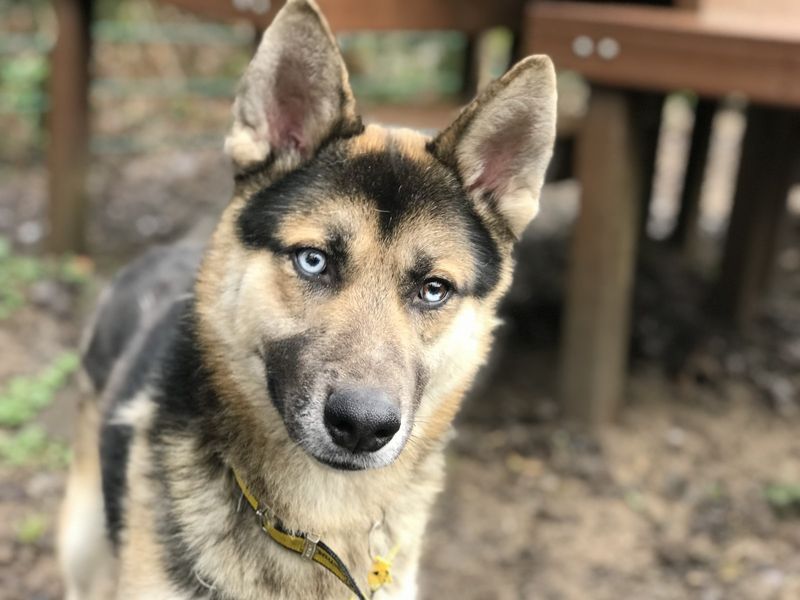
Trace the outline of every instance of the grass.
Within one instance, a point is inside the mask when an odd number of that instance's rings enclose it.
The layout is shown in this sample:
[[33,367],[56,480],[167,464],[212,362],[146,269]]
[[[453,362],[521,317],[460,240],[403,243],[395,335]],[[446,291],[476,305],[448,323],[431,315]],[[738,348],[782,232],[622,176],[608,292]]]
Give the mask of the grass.
[[55,468],[63,467],[67,464],[69,456],[67,447],[63,444],[50,439],[44,429],[33,421],[41,411],[51,405],[58,391],[66,385],[70,377],[79,367],[79,359],[76,354],[69,352],[63,354],[37,375],[14,377],[0,392],[0,463],[12,466],[35,466]]
[[69,450],[66,444],[50,439],[44,429],[36,424],[28,424],[17,431],[0,430],[0,463],[13,467],[34,467],[58,469],[68,465],[70,456]]
[[768,503],[775,513],[779,516],[787,517],[792,516],[800,516],[800,483],[776,483],[765,486],[764,495]]
[[[53,403],[57,394],[69,381],[71,376],[79,367],[79,356],[73,352],[64,352],[39,372],[31,375],[15,376],[0,385],[0,464],[12,466],[28,466],[58,468],[64,466],[68,459],[68,451],[65,445],[49,438],[46,432],[35,420],[41,412]],[[92,265],[88,260],[71,256],[44,258],[15,254],[8,239],[0,236],[0,324],[11,317],[26,304],[29,286],[39,281],[50,280],[75,288],[83,287],[91,279]]]
[[51,259],[44,259],[30,256],[15,254],[8,239],[0,235],[0,321],[8,319],[25,304],[27,288],[37,281],[44,279],[52,279],[68,285],[82,286],[87,282],[92,271],[92,263],[83,257],[67,256]]
[[77,369],[79,365],[79,357],[74,353],[69,352],[63,354],[59,357],[41,373],[33,376],[20,376],[12,378],[8,384],[0,392],[0,427],[18,427],[27,423],[42,410],[51,404],[57,391],[64,386],[68,379]]
[[48,526],[48,522],[45,516],[39,513],[35,513],[27,516],[17,524],[16,533],[17,540],[24,545],[33,545],[40,541],[47,531]]

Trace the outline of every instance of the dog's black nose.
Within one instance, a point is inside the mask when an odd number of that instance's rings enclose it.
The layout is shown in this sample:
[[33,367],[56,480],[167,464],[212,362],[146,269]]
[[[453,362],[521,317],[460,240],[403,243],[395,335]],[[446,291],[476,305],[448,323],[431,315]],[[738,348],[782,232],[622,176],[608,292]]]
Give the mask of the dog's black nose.
[[325,425],[334,442],[339,446],[358,453],[375,452],[387,444],[398,431],[401,424],[400,411],[385,392],[373,388],[338,389],[331,393],[325,405],[324,414]]

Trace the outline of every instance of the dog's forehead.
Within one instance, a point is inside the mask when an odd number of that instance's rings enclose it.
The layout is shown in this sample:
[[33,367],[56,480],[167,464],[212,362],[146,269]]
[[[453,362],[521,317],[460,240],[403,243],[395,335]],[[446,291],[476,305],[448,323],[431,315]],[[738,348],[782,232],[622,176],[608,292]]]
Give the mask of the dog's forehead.
[[295,233],[295,237],[322,227],[353,229],[368,228],[375,223],[382,238],[391,238],[412,226],[418,229],[438,229],[469,224],[476,220],[473,208],[455,174],[436,159],[426,148],[429,138],[417,132],[403,129],[388,129],[372,125],[356,137],[331,143],[307,164],[249,198],[239,218],[239,233],[245,245],[275,247],[281,244],[281,232],[289,230]]
[[427,149],[428,138],[419,133],[408,130],[385,129],[377,126],[369,126],[363,134],[321,156],[321,171],[325,173],[321,200],[348,200],[344,204],[356,208],[366,205],[367,209],[377,216],[382,235],[389,237],[407,221],[413,220],[417,226],[433,225],[438,220],[462,217],[471,211],[471,206],[460,183],[454,173],[438,161]]
[[489,292],[497,282],[500,259],[498,248],[485,223],[480,219],[457,176],[427,150],[428,137],[410,130],[394,130],[370,126],[360,136],[331,143],[307,164],[247,200],[238,219],[238,233],[242,242],[250,248],[268,248],[278,253],[298,246],[335,247],[355,258],[372,254],[377,250],[393,250],[400,263],[410,265],[425,259],[435,262],[460,261],[464,278],[473,281],[474,292],[479,296]]

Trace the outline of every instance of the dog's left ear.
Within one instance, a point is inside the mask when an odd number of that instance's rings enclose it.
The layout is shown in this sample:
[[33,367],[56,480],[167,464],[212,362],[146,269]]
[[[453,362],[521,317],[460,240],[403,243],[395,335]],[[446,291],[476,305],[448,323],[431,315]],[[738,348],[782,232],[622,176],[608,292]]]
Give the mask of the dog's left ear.
[[547,56],[537,55],[522,60],[502,77],[491,84],[469,105],[464,109],[454,123],[435,138],[429,147],[432,153],[458,173],[475,202],[501,219],[515,237],[519,237],[538,211],[539,197],[555,139],[556,107],[557,95],[555,73],[551,60]]
[[269,159],[282,171],[290,170],[311,157],[325,140],[334,134],[351,135],[361,130],[361,122],[356,113],[355,103],[344,62],[333,35],[313,0],[288,0],[264,34],[261,43],[242,80],[233,108],[234,123],[225,143],[225,150],[240,170]]

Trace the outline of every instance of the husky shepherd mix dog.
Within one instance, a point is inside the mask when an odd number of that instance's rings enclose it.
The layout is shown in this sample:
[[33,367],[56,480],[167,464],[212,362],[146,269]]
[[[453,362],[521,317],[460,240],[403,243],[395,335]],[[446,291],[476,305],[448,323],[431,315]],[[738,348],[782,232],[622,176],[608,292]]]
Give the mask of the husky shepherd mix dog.
[[513,245],[535,213],[554,138],[556,93],[553,66],[546,56],[528,57],[491,85],[434,140],[412,131],[362,125],[334,37],[312,0],[289,0],[266,33],[245,75],[233,108],[234,123],[224,146],[236,169],[234,196],[203,255],[185,245],[150,252],[119,275],[98,309],[83,361],[95,393],[82,406],[59,538],[69,599],[285,599],[414,598],[423,534],[432,503],[443,482],[443,449],[454,416],[491,344],[497,304],[511,280]]

